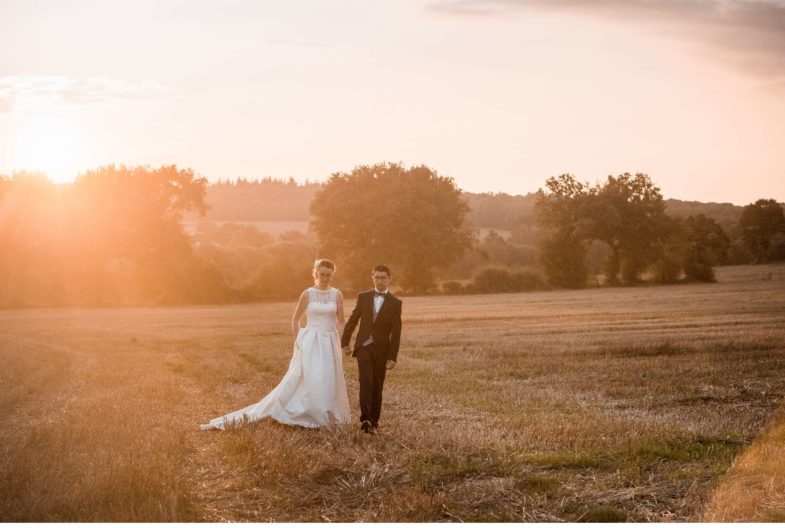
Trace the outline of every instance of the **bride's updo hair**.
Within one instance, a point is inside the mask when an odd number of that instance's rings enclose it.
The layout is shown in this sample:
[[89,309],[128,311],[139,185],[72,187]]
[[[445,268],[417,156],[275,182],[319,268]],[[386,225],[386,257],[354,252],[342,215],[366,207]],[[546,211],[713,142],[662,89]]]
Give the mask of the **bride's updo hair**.
[[316,270],[321,267],[327,268],[335,272],[336,266],[331,260],[327,259],[317,259],[314,263],[313,269]]

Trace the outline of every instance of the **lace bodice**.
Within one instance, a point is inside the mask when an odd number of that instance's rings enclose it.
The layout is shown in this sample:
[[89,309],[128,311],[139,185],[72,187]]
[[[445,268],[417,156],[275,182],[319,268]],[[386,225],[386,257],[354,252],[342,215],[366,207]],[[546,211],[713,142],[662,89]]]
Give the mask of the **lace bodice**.
[[319,290],[313,287],[307,289],[309,297],[309,303],[307,307],[307,322],[306,329],[312,329],[320,331],[336,331],[337,295],[338,290],[334,288],[325,291]]

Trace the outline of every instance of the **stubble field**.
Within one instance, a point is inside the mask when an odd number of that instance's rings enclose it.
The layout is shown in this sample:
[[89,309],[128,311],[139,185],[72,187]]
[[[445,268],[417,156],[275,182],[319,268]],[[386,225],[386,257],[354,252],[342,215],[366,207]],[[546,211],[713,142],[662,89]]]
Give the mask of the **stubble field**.
[[[398,367],[387,376],[380,434],[370,438],[351,426],[308,431],[265,421],[226,432],[198,430],[199,423],[258,400],[277,384],[289,364],[292,340],[288,323],[295,303],[210,307],[122,309],[26,310],[0,312],[0,447],[0,521],[324,521],[441,520],[552,521],[785,520],[785,461],[769,456],[785,437],[782,408],[785,391],[785,266],[719,268],[717,284],[404,299],[404,330]],[[353,414],[357,418],[357,371],[353,359],[344,362]]]

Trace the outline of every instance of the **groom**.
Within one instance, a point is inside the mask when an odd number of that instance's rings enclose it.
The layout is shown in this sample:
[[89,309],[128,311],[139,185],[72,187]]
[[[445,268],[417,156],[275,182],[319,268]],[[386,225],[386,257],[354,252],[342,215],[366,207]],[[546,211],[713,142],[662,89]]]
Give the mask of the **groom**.
[[353,332],[359,320],[360,324],[352,355],[357,358],[358,364],[360,388],[361,430],[366,433],[375,434],[378,427],[382,401],[382,392],[386,371],[395,367],[400,342],[402,301],[389,293],[390,269],[384,265],[378,265],[371,271],[375,289],[358,294],[356,305],[345,326],[341,339],[342,349],[347,356],[350,352],[349,344]]

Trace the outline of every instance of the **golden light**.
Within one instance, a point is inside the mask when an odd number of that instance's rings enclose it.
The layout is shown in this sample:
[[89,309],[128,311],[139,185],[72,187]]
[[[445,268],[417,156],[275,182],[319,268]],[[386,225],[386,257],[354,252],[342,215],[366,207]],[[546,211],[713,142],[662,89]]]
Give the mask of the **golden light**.
[[43,171],[54,183],[63,183],[73,181],[79,172],[91,168],[92,153],[79,130],[65,118],[50,116],[30,117],[20,129],[13,141],[11,152],[13,168],[20,170]]

